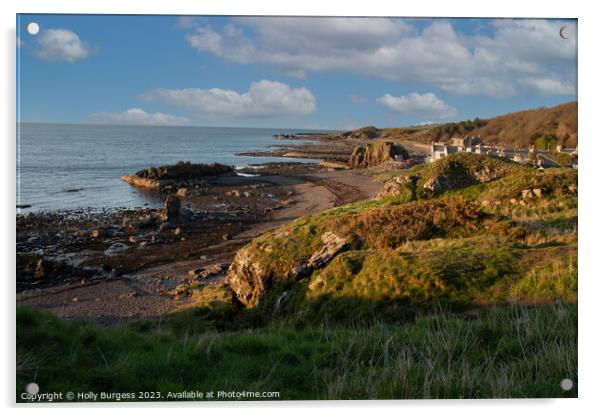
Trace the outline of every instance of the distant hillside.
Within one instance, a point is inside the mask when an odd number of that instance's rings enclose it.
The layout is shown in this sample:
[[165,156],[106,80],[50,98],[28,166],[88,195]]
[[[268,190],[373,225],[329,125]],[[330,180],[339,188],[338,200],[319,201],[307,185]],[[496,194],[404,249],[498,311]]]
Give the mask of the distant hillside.
[[445,124],[399,128],[390,128],[378,129],[371,126],[365,127],[345,134],[352,137],[402,139],[426,142],[434,141],[446,141],[453,137],[474,136],[480,136],[485,142],[490,143],[504,144],[508,146],[516,145],[524,147],[534,143],[543,148],[548,146],[555,147],[556,143],[560,143],[567,147],[575,147],[578,141],[577,120],[577,102],[573,101],[550,108],[540,108],[506,114],[489,119],[477,119]]

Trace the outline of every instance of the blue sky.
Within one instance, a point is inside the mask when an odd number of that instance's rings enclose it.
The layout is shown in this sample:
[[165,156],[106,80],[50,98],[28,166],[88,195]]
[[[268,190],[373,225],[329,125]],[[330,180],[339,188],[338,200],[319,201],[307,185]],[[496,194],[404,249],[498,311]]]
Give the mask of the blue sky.
[[[512,111],[554,105],[576,99],[577,29],[575,20],[323,18],[276,18],[74,15],[18,15],[17,19],[18,117],[22,121],[164,125],[168,124],[349,129],[371,124],[383,127],[490,117]],[[38,23],[40,31],[33,36],[25,29],[30,22]]]

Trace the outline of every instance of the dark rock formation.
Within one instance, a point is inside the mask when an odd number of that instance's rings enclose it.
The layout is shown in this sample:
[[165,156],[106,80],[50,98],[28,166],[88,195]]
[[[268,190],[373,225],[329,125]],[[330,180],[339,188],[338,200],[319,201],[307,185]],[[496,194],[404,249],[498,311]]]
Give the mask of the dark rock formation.
[[178,162],[177,164],[164,166],[154,167],[139,171],[132,175],[121,176],[121,179],[132,185],[147,188],[158,189],[170,186],[179,187],[198,185],[204,184],[204,178],[233,172],[233,167],[216,163],[210,164],[193,164],[189,162]]
[[177,196],[173,194],[169,194],[165,201],[165,217],[167,221],[172,221],[178,218],[180,213],[180,204],[181,206],[180,200]]
[[51,285],[55,283],[69,280],[87,278],[95,275],[98,271],[91,269],[87,269],[74,266],[63,260],[29,254],[17,254],[17,290],[21,290],[36,286],[41,287]]

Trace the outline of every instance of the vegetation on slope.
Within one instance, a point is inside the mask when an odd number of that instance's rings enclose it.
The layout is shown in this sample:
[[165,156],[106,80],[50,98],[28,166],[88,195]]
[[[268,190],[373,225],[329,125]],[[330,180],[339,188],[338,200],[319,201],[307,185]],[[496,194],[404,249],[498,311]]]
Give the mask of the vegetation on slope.
[[[577,397],[577,390],[561,391],[559,381],[565,378],[577,381],[577,171],[565,168],[539,171],[487,156],[463,155],[382,177],[403,184],[398,193],[335,208],[315,216],[307,216],[256,239],[239,252],[247,270],[258,281],[257,303],[245,309],[232,304],[224,288],[216,285],[192,294],[199,307],[171,314],[161,321],[141,321],[105,329],[86,322],[65,322],[45,314],[25,309],[17,310],[17,401],[27,382],[36,381],[43,391],[106,392],[155,391],[166,401],[168,392],[197,391],[277,391],[280,399],[361,399],[540,397]],[[306,274],[298,268],[322,248],[327,231],[347,240],[345,248]],[[443,177],[448,185],[437,192],[426,191],[424,185]]]
[[437,125],[419,126],[404,128],[385,128],[381,129],[371,126],[365,127],[350,133],[349,137],[400,139],[426,142],[437,141],[446,141],[454,137],[479,136],[487,143],[503,144],[507,146],[513,146],[526,147],[531,144],[535,144],[542,149],[554,149],[557,143],[569,147],[576,147],[578,142],[577,125],[577,102],[569,102],[550,108],[544,108],[515,112],[488,119],[476,119]]
[[[247,279],[247,289],[254,293],[248,306],[256,307],[266,317],[283,316],[319,322],[328,317],[353,317],[358,320],[376,317],[398,322],[409,319],[419,311],[431,309],[442,302],[459,309],[485,305],[514,303],[571,302],[576,300],[577,218],[576,171],[569,169],[557,169],[541,172],[487,156],[466,154],[414,169],[409,174],[421,175],[413,192],[339,207],[316,216],[302,218],[280,229],[260,237],[244,248],[238,261],[249,266],[245,277],[232,272],[229,279]],[[325,267],[314,269],[308,277],[296,271],[324,245],[321,238],[327,231],[349,241],[347,249],[333,258]],[[420,190],[421,181],[444,176],[459,185],[437,194]],[[455,181],[456,176],[488,171],[487,182],[479,183],[475,180]],[[558,271],[553,282],[543,277],[550,266]]]

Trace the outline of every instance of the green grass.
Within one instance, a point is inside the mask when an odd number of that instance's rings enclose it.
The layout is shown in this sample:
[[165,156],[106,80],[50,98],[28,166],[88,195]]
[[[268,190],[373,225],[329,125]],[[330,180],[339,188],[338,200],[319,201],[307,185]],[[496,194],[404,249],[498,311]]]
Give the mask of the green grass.
[[[438,195],[412,189],[401,195],[356,202],[297,220],[253,240],[239,252],[258,273],[262,289],[255,304],[245,308],[232,304],[227,288],[215,284],[198,291],[193,283],[180,288],[191,295],[197,307],[171,314],[160,322],[138,322],[105,329],[86,322],[68,322],[24,308],[17,311],[17,392],[28,382],[37,381],[43,391],[128,391],[135,390],[160,391],[198,390],[279,391],[282,399],[471,398],[516,397],[576,397],[578,391],[562,392],[558,383],[565,377],[577,382],[577,172],[570,169],[552,169],[541,172],[494,158],[461,155],[404,172],[419,175],[418,188],[427,180],[442,175],[451,175],[455,188]],[[292,272],[322,246],[321,236],[328,230],[349,241],[347,249],[307,276]],[[492,179],[484,184],[474,182],[486,170]],[[540,196],[522,197],[525,190],[537,189]]]
[[159,391],[163,393],[185,390],[214,391],[279,391],[281,400],[302,399],[368,399],[577,397],[577,389],[567,392],[560,391],[560,379],[570,378],[577,383],[577,305],[556,304],[536,307],[517,306],[489,309],[476,314],[454,315],[442,309],[436,313],[402,325],[379,323],[357,325],[352,322],[334,324],[326,322],[318,326],[302,326],[282,321],[260,328],[230,332],[179,333],[173,330],[168,323],[139,323],[107,328],[84,322],[64,322],[52,316],[26,309],[17,310],[17,401],[27,382],[36,381],[41,387],[40,393],[52,391],[99,392]]
[[533,303],[556,302],[560,298],[567,302],[577,302],[577,255],[576,250],[574,252],[537,267],[535,267],[528,271],[525,276],[510,288],[510,295],[516,302]]
[[[557,175],[541,175],[545,179],[553,179],[542,198],[532,199],[522,205],[512,205],[507,198],[523,188],[522,178],[513,182],[504,179],[485,184],[475,185],[434,198],[403,203],[395,197],[364,201],[327,211],[318,216],[304,217],[287,226],[254,240],[245,249],[270,280],[270,287],[257,307],[267,316],[271,316],[278,301],[281,311],[296,315],[310,315],[318,322],[325,313],[353,314],[358,316],[379,312],[383,318],[405,319],[419,309],[415,303],[429,300],[450,302],[458,306],[509,303],[519,299],[526,303],[574,301],[576,297],[576,267],[570,268],[555,281],[555,275],[547,277],[548,284],[531,284],[531,290],[509,291],[513,285],[528,287],[520,280],[533,278],[530,273],[546,273],[545,265],[558,260],[557,256],[577,256],[577,196],[551,186],[565,187],[563,172],[559,180]],[[322,245],[320,236],[328,230],[351,241],[349,249],[310,277],[300,279],[290,272],[308,259]],[[496,192],[502,199],[499,205],[482,205],[483,193],[489,198]],[[527,263],[522,258],[535,258],[539,260]],[[534,184],[543,186],[547,183],[534,180]],[[291,304],[282,309],[282,302]],[[548,247],[559,247],[554,252]]]

